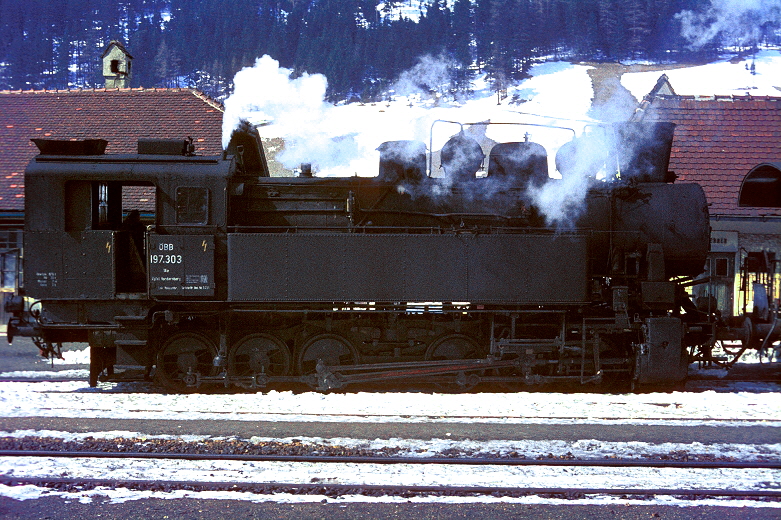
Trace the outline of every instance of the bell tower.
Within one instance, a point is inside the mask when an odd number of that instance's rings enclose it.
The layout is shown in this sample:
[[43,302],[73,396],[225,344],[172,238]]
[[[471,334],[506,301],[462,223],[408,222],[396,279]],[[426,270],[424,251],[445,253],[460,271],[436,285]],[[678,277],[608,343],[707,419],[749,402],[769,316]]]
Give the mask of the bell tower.
[[133,58],[121,43],[117,41],[111,41],[102,54],[103,68],[103,76],[105,80],[105,88],[130,88],[131,66]]

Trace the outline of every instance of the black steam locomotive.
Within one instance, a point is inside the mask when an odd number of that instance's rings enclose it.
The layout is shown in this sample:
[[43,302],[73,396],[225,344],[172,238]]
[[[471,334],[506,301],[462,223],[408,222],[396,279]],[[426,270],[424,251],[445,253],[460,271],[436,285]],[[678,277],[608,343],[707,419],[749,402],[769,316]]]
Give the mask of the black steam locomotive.
[[[106,141],[42,141],[26,172],[25,293],[8,305],[15,313],[7,334],[32,336],[43,351],[55,350],[61,342],[88,342],[91,348],[90,385],[119,366],[139,366],[175,392],[231,386],[253,389],[298,381],[324,391],[353,383],[395,381],[437,383],[463,389],[484,382],[515,384],[620,381],[636,384],[675,385],[686,379],[689,348],[712,340],[711,316],[692,305],[684,288],[701,273],[709,247],[708,209],[703,190],[696,184],[676,184],[668,166],[673,124],[623,123],[601,128],[600,159],[594,162],[590,137],[579,137],[561,148],[556,158],[562,179],[549,179],[545,148],[529,141],[495,144],[488,154],[462,130],[443,146],[435,169],[424,142],[397,141],[381,144],[379,174],[373,177],[314,177],[305,167],[298,177],[270,177],[260,138],[252,127],[243,124],[222,156],[195,156],[187,141],[142,139],[136,155],[104,155]],[[575,176],[583,182],[582,202],[569,212],[570,221],[550,225],[534,193],[546,183],[563,183]]]

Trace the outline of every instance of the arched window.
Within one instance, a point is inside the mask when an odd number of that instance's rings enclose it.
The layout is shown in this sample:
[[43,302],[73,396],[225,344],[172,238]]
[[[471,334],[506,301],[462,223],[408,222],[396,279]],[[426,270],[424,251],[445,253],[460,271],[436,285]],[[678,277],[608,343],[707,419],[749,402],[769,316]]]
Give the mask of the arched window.
[[781,162],[775,163],[765,163],[755,166],[746,176],[741,185],[739,200],[739,206],[744,207],[773,207],[777,208],[781,207]]

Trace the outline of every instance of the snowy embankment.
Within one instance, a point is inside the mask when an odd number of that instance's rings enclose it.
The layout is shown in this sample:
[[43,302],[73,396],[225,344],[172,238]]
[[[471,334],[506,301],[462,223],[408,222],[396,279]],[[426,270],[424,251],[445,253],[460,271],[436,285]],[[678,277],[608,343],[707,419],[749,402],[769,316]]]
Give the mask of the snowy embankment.
[[[554,466],[470,466],[466,472],[463,466],[449,466],[444,460],[442,464],[397,464],[390,468],[385,464],[214,461],[168,460],[164,462],[143,459],[115,461],[111,460],[108,472],[106,459],[84,459],[78,460],[43,457],[18,457],[11,459],[0,459],[0,473],[14,477],[57,478],[65,473],[69,478],[86,479],[103,478],[123,481],[132,480],[259,483],[274,482],[293,484],[306,484],[315,483],[356,486],[438,486],[461,487],[548,488],[556,489],[562,487],[562,469]],[[566,487],[585,489],[610,489],[616,487],[616,479],[620,478],[621,486],[632,489],[760,490],[781,475],[778,470],[756,469],[731,469],[725,470],[660,468],[650,471],[646,468],[626,468],[580,467],[567,469]]]

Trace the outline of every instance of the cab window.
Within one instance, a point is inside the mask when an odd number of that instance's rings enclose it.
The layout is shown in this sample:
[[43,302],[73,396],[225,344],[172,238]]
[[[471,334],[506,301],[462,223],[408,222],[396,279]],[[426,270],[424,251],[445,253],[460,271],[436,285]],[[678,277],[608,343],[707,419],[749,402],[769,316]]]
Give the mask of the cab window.
[[204,225],[208,223],[208,208],[209,204],[208,195],[208,189],[201,187],[193,187],[185,186],[176,188],[176,218],[177,224],[187,224]]

